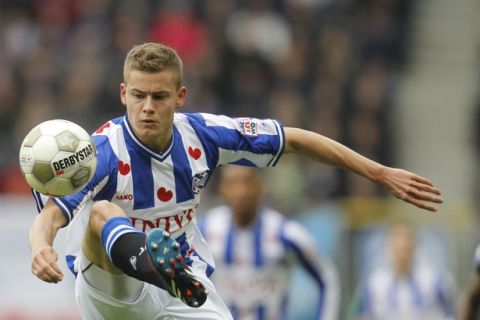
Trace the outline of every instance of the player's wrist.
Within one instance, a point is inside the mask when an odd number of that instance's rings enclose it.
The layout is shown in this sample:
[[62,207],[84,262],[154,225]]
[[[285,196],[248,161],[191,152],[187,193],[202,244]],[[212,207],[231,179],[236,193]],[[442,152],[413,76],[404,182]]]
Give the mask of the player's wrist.
[[383,185],[385,184],[385,180],[388,173],[389,168],[383,165],[379,164],[375,166],[370,170],[370,180],[371,180],[376,183]]
[[43,242],[38,244],[33,244],[31,247],[32,256],[33,256],[44,253],[53,251],[53,246],[45,242]]

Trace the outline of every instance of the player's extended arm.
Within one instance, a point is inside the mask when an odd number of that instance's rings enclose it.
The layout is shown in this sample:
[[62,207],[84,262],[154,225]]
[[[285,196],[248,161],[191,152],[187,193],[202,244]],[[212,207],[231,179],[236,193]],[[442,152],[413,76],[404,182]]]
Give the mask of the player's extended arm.
[[63,273],[57,262],[58,255],[53,248],[53,242],[58,230],[67,223],[62,211],[54,203],[50,198],[40,213],[36,217],[30,230],[29,237],[30,246],[32,253],[32,273],[40,279],[47,282],[56,283],[63,279]]
[[348,170],[352,171],[382,185],[397,198],[423,209],[431,211],[436,211],[437,209],[434,203],[442,203],[443,199],[440,196],[440,190],[437,188],[427,179],[405,170],[387,167],[365,157],[343,145],[333,140],[318,134],[308,131],[296,128],[285,128],[285,138],[286,142],[285,153],[297,153],[321,162]]

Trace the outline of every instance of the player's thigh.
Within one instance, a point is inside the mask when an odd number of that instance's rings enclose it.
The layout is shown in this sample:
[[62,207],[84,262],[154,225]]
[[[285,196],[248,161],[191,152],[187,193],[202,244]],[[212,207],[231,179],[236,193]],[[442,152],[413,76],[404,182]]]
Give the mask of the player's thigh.
[[85,271],[80,270],[77,276],[75,288],[75,295],[78,306],[83,319],[88,320],[108,320],[112,319],[133,320],[150,320],[155,318],[163,307],[153,302],[151,296],[144,283],[124,275],[117,275],[111,274],[93,265]]

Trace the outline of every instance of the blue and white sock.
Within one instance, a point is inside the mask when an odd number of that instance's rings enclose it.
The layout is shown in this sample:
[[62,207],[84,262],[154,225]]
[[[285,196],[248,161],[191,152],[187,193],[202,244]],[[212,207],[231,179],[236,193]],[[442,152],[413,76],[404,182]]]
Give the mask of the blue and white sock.
[[158,274],[153,265],[149,260],[145,242],[146,238],[146,234],[137,230],[131,225],[130,220],[126,217],[115,217],[108,220],[102,228],[101,237],[102,244],[107,254],[114,266],[121,270],[126,274],[141,281],[147,282],[169,291],[168,287],[165,282]]
[[111,261],[112,261],[112,255],[111,257],[112,248],[116,242],[122,235],[133,234],[144,234],[136,229],[132,226],[129,218],[125,217],[113,217],[106,222],[102,229],[101,236],[102,245]]

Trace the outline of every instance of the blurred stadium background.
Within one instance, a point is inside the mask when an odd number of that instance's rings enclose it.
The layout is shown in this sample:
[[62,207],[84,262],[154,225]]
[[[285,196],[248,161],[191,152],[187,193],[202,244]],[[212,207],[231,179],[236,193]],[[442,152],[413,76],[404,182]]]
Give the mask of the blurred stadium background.
[[[287,156],[274,171],[265,170],[270,192],[269,199],[274,207],[305,224],[314,234],[322,253],[336,261],[342,280],[342,317],[348,317],[357,284],[372,264],[372,254],[383,255],[380,235],[384,226],[400,217],[416,224],[420,231],[420,254],[453,272],[460,298],[473,276],[472,258],[475,245],[480,241],[478,160],[480,153],[480,2],[473,0],[198,0],[139,1],[128,0],[0,0],[0,258],[0,320],[80,319],[74,303],[73,278],[67,272],[63,283],[55,285],[43,284],[31,275],[27,231],[37,210],[17,166],[18,148],[25,134],[39,122],[54,118],[65,118],[93,131],[107,120],[124,112],[118,96],[123,58],[132,45],[148,41],[164,42],[176,48],[184,59],[189,99],[184,111],[221,113],[234,116],[276,117],[286,125],[308,128],[338,140],[367,156],[392,166],[400,166],[431,178],[444,192],[445,202],[438,214],[426,213],[394,201],[374,184],[350,174]],[[305,298],[309,283],[300,272],[293,290],[292,319],[311,319],[312,307]],[[200,211],[218,202],[213,180]],[[56,244],[62,253],[62,233]]]

